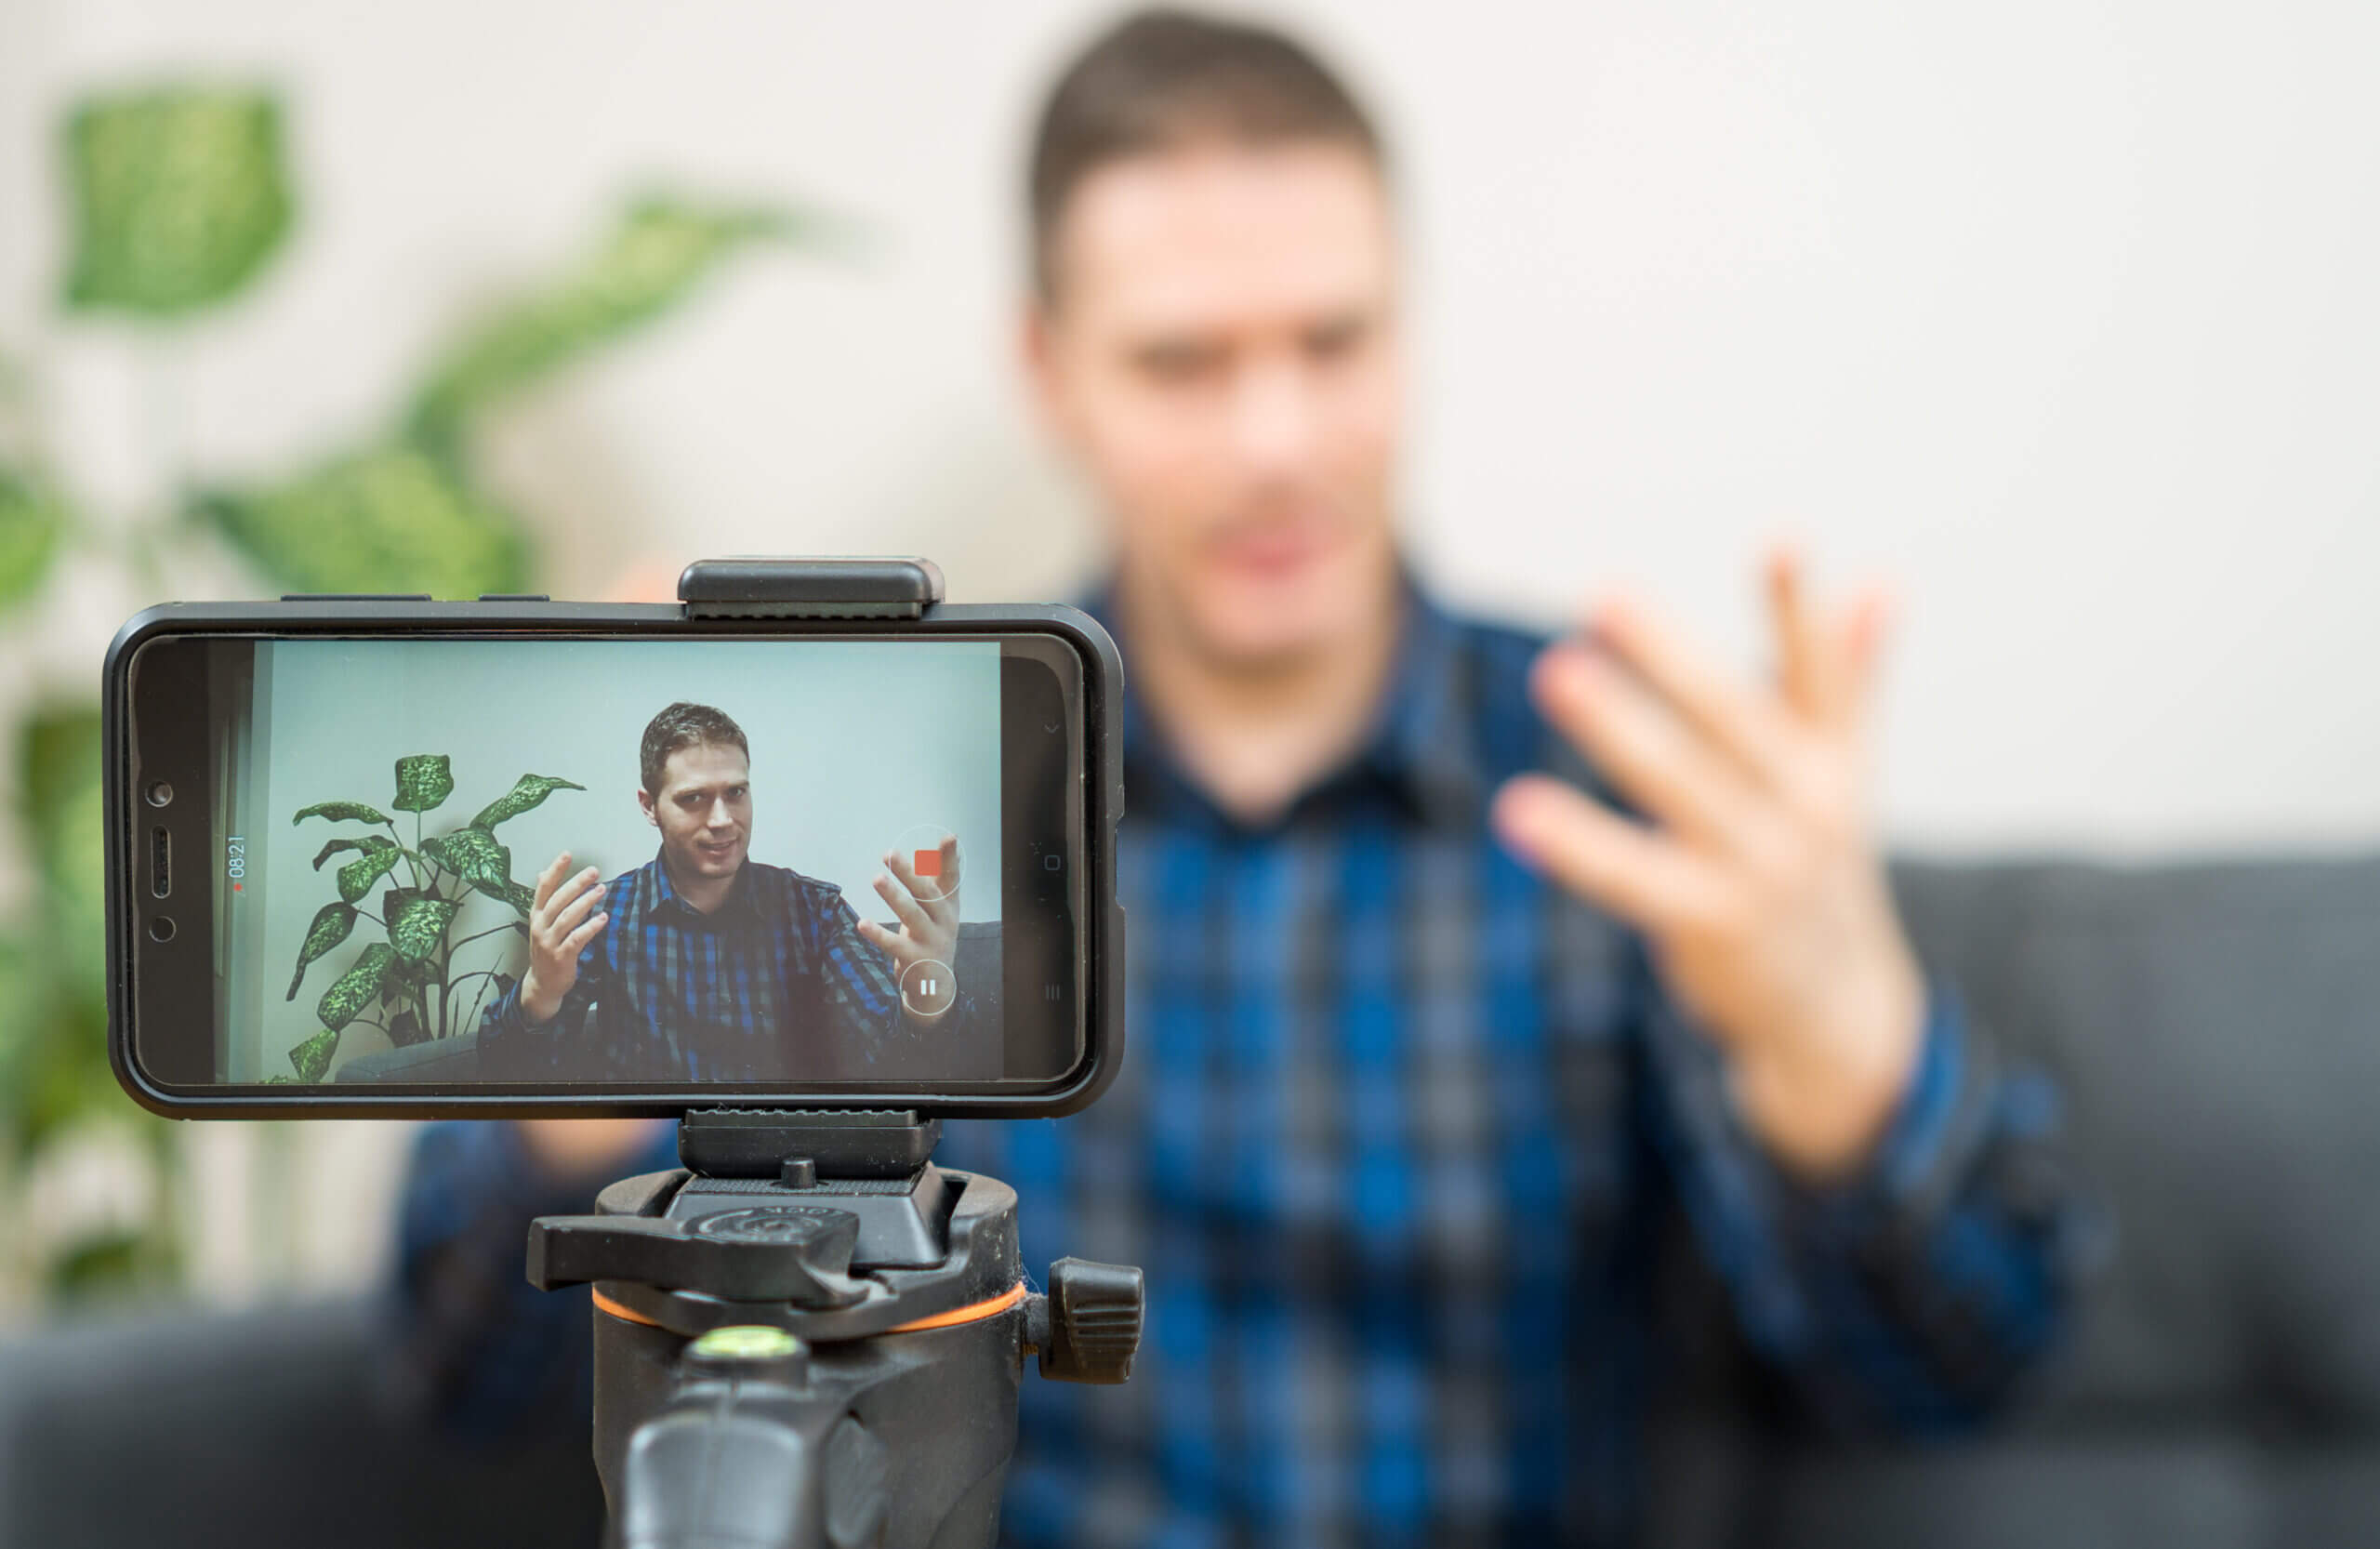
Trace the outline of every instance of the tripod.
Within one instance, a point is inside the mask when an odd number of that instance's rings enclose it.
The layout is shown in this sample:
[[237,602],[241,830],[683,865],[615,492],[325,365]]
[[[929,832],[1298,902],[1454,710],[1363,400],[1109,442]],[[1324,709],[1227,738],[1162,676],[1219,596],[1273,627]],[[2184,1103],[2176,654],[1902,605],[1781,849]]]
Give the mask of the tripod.
[[528,1278],[542,1290],[591,1281],[595,1288],[595,1458],[610,1510],[612,1549],[959,1549],[994,1542],[1025,1355],[1036,1352],[1043,1377],[1096,1384],[1125,1381],[1141,1334],[1143,1291],[1140,1270],[1062,1258],[1051,1269],[1047,1293],[1031,1292],[1023,1279],[1013,1191],[998,1181],[932,1165],[941,1120],[911,1112],[690,1111],[679,1125],[680,1170],[621,1179],[601,1193],[595,1215],[538,1218],[530,1227]]

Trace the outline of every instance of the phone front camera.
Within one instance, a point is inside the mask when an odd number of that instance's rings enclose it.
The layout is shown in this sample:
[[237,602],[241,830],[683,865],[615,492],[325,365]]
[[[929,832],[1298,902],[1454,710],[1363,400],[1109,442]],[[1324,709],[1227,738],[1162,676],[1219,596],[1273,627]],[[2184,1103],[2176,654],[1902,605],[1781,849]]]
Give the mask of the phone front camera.
[[176,924],[170,917],[160,915],[152,918],[148,927],[148,933],[154,942],[163,943],[171,941],[176,933]]
[[154,807],[163,808],[171,802],[174,793],[173,788],[169,782],[158,779],[148,786],[145,793],[148,803]]

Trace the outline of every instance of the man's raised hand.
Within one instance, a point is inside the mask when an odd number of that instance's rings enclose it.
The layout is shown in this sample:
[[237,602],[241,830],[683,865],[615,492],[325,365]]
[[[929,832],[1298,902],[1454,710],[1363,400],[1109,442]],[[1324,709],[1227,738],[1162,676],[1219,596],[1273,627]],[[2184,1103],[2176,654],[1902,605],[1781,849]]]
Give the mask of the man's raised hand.
[[1835,1175],[1857,1164],[1878,1138],[1911,1077],[1920,1041],[1925,990],[1897,917],[1867,823],[1868,714],[1885,607],[1881,590],[1871,589],[1840,614],[1818,617],[1805,598],[1799,557],[1780,549],[1766,567],[1779,680],[1773,690],[1743,682],[1635,600],[1615,597],[1597,612],[1588,642],[1564,641],[1540,657],[1530,685],[1540,709],[1653,825],[1634,823],[1568,785],[1543,775],[1521,775],[1498,793],[1493,820],[1509,844],[1546,874],[1643,930],[1670,994],[1725,1047],[1740,1111],[1774,1153],[1805,1175]]
[[562,852],[538,875],[529,913],[530,961],[521,986],[521,1003],[525,1021],[534,1026],[549,1022],[559,1013],[562,1000],[575,982],[580,955],[608,924],[608,913],[595,909],[605,894],[596,867],[589,867],[571,874],[569,852]]
[[897,974],[915,963],[928,960],[953,966],[959,934],[959,854],[956,837],[950,836],[940,841],[940,875],[929,880],[919,876],[908,855],[889,852],[884,855],[885,871],[875,878],[874,888],[892,909],[901,928],[893,931],[872,920],[861,919],[858,928],[864,938],[888,955]]

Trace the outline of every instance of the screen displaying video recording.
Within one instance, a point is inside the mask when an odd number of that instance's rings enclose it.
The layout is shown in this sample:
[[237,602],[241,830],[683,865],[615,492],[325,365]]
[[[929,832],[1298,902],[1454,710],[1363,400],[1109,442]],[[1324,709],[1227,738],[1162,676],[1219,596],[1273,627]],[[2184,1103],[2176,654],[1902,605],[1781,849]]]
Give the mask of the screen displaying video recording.
[[998,641],[322,639],[252,640],[212,669],[218,819],[216,1080],[225,1083],[533,1084],[537,1087],[998,1080],[1005,1076],[1001,1006],[1003,856],[1002,653]]

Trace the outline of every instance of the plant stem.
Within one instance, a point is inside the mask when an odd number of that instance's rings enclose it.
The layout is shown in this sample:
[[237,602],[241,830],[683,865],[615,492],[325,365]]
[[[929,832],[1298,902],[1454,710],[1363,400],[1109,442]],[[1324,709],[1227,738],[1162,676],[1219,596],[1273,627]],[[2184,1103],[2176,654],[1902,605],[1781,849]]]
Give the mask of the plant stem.
[[473,1001],[472,1007],[465,1025],[475,1029],[479,1024],[481,1013],[487,991],[492,986],[496,976],[496,970],[476,971],[463,977],[481,977],[483,982]]
[[502,932],[522,928],[522,921],[513,920],[473,934],[453,944],[449,950],[450,958],[452,949]]
[[421,869],[421,858],[418,852],[419,841],[419,814],[416,813],[416,844],[412,850],[404,847],[393,820],[384,820],[384,826],[388,827],[392,841],[405,856],[412,874],[415,887],[418,891],[424,886]]

